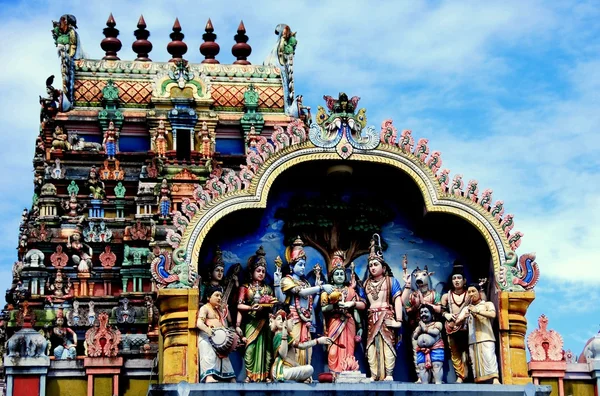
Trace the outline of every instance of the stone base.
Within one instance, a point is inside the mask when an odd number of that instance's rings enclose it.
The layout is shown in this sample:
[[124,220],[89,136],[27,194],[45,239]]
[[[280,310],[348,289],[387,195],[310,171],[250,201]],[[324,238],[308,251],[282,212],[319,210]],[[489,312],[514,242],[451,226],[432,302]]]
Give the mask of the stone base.
[[504,396],[549,396],[552,390],[550,386],[537,386],[532,384],[522,385],[445,384],[440,385],[391,382],[379,382],[347,384],[332,383],[322,384],[317,383],[305,384],[292,382],[280,383],[242,383],[190,384],[183,381],[178,384],[152,385],[147,396],[230,396],[237,395],[268,396],[276,394],[288,395],[299,394],[306,395],[315,394],[328,396],[354,394],[365,394],[411,396],[457,396],[470,395],[477,396],[481,395]]
[[344,371],[339,373],[336,378],[334,382],[337,383],[355,383],[353,384],[362,383],[372,383],[372,378],[367,378],[366,374],[364,374],[359,371]]

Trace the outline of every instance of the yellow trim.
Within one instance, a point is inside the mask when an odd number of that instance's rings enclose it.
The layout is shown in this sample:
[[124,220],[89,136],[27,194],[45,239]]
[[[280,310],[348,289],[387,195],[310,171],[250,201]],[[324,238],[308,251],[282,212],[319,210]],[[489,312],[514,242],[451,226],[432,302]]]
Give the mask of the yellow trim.
[[[152,91],[152,97],[154,101],[157,98],[171,98],[171,89],[176,88],[182,91],[187,88],[192,89],[193,99],[200,100],[211,99],[210,91],[209,93],[210,88],[209,84],[200,77],[196,75],[192,80],[186,82],[184,89],[180,89],[177,81],[171,79],[168,74],[160,76],[158,79],[154,79],[153,83],[155,84]],[[201,96],[196,85],[197,83],[201,88]]]
[[[335,147],[330,149],[316,148],[309,140],[301,144],[288,147],[274,154],[261,165],[248,189],[225,194],[212,201],[198,212],[185,230],[180,246],[185,248],[188,255],[187,259],[193,269],[197,270],[199,253],[204,239],[210,230],[220,219],[233,212],[244,209],[266,207],[268,194],[274,182],[280,174],[296,165],[310,161],[337,160],[342,161],[335,151]],[[361,152],[357,149],[346,161],[350,162],[359,161],[389,165],[403,171],[416,183],[422,194],[427,212],[448,213],[453,214],[467,221],[477,229],[484,238],[490,250],[495,271],[505,262],[504,253],[510,250],[507,238],[502,231],[497,220],[479,205],[466,198],[452,195],[444,192],[432,171],[413,154],[404,152],[396,146],[381,143],[377,149]],[[201,222],[205,222],[201,230],[195,231]]]

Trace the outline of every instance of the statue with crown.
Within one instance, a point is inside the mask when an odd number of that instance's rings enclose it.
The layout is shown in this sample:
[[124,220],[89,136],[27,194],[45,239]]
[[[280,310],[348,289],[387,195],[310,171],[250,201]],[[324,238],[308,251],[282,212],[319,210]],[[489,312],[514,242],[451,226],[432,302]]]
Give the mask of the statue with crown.
[[339,250],[334,252],[330,265],[329,280],[333,286],[333,291],[329,293],[325,291],[321,293],[321,307],[324,318],[324,333],[334,341],[328,348],[327,355],[327,363],[332,374],[336,376],[351,367],[357,367],[358,363],[354,357],[355,345],[360,342],[363,333],[359,311],[363,311],[367,307],[363,291],[359,286],[358,280],[354,271],[354,262],[350,266],[349,271],[346,270],[344,263],[346,257],[344,251]]
[[[316,275],[316,284],[312,286],[306,276],[306,256],[302,239],[298,236],[286,250],[286,260],[288,265],[281,273],[279,267],[275,273],[274,280],[275,292],[279,301],[289,305],[290,318],[293,323],[290,335],[296,343],[304,343],[311,340],[311,332],[315,315],[314,310],[319,300],[319,294],[324,291],[330,294],[333,290],[333,286],[329,284],[323,284],[320,278],[320,267],[317,263],[314,270]],[[296,349],[296,362],[300,365],[311,364],[311,349]]]
[[401,297],[402,289],[398,280],[394,278],[390,266],[384,261],[380,235],[374,234],[371,240],[367,270],[367,278],[364,285],[368,309],[368,326],[366,352],[372,380],[379,381],[393,381],[393,373],[397,357],[396,346],[402,324],[402,301]]

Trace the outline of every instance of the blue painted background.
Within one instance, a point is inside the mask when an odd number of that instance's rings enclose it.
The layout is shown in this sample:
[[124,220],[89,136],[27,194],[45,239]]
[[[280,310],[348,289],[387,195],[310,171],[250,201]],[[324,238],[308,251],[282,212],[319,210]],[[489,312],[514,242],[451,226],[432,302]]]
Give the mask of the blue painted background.
[[[245,270],[247,259],[262,245],[266,252],[268,277],[267,281],[272,285],[272,275],[275,270],[274,260],[278,255],[285,261],[285,244],[282,230],[284,223],[274,217],[278,208],[286,207],[291,198],[299,195],[309,197],[320,194],[317,186],[314,190],[308,190],[303,186],[292,184],[271,192],[266,210],[248,210],[235,213],[223,219],[212,229],[204,243],[200,256],[200,263],[207,263],[212,259],[215,243],[220,246],[226,266],[226,273],[234,263],[241,263],[244,269],[240,283],[244,283]],[[461,253],[443,243],[443,238],[434,239],[426,237],[414,231],[416,227],[415,220],[404,215],[406,208],[400,210],[397,198],[384,203],[395,212],[394,220],[383,226],[381,235],[389,246],[384,253],[385,259],[391,266],[395,276],[401,281],[403,255],[407,253],[409,273],[418,266],[422,269],[426,264],[429,270],[436,272],[432,277],[432,284],[440,292],[446,292],[445,284],[452,270],[452,264],[456,258],[469,262],[469,257],[465,255],[464,246]],[[398,355],[394,376],[397,381],[416,381],[413,366],[410,345],[405,342],[397,349]],[[312,364],[315,368],[314,379],[322,372],[327,371],[324,347],[318,346],[313,349]],[[307,275],[317,262],[324,268],[328,267],[319,252],[313,248],[305,246],[307,257]],[[240,382],[246,377],[240,352],[230,355]],[[367,254],[355,259],[356,271],[363,280],[366,276],[366,266]],[[361,364],[361,372],[368,373],[363,344],[356,347],[356,356]],[[322,319],[320,308],[316,309],[317,333],[322,333]],[[454,372],[448,374],[448,363],[445,365],[449,383],[454,381]],[[409,340],[408,330],[404,329],[403,340]],[[200,264],[201,275],[206,265]],[[469,279],[469,268],[465,268],[466,275]],[[366,336],[366,323],[362,323],[365,329]],[[419,208],[415,208],[418,214]]]

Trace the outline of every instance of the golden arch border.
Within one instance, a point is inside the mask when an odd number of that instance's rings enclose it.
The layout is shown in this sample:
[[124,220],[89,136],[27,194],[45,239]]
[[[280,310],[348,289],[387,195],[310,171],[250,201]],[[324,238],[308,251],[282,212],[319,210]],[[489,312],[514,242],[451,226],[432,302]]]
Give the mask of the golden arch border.
[[[299,145],[287,148],[271,156],[259,169],[248,189],[228,193],[212,201],[198,212],[191,220],[184,233],[180,246],[184,248],[186,253],[186,262],[197,272],[199,253],[206,235],[218,221],[229,214],[239,210],[266,207],[269,192],[275,180],[285,171],[296,165],[310,161],[341,160],[334,148],[325,148],[315,147],[310,141]],[[506,262],[506,253],[510,250],[508,240],[499,226],[499,222],[481,206],[466,198],[448,194],[444,192],[432,171],[412,154],[403,152],[395,146],[381,144],[376,150],[356,150],[346,161],[360,161],[388,165],[404,171],[417,185],[424,199],[426,212],[449,213],[465,220],[475,227],[484,238],[489,248],[495,273]]]

